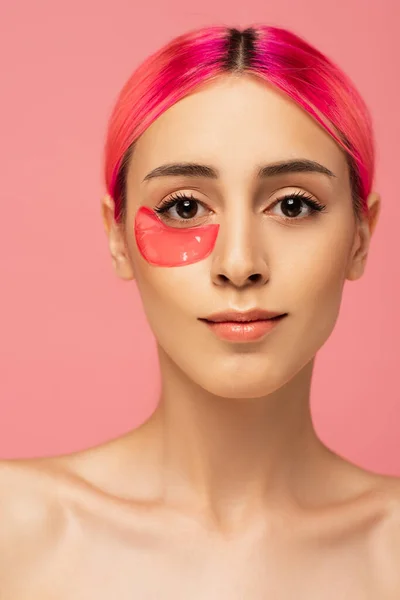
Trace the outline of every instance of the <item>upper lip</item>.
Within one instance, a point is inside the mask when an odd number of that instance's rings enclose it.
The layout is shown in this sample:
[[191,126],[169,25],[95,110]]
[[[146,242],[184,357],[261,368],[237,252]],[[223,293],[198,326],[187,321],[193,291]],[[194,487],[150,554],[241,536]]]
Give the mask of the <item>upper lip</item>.
[[269,319],[286,314],[281,312],[268,311],[261,309],[256,308],[245,311],[230,310],[217,313],[202,318],[201,320],[205,320],[213,322],[245,322],[261,320],[265,320]]

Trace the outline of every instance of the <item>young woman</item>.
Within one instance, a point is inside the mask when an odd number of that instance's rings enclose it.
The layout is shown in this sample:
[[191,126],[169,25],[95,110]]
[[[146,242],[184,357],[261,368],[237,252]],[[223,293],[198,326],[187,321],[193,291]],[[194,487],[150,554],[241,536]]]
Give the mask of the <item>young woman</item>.
[[374,151],[370,114],[352,83],[330,60],[293,33],[275,27],[259,26],[242,30],[211,26],[179,37],[146,60],[123,87],[110,120],[105,151],[106,194],[102,200],[102,213],[116,275],[138,284],[145,311],[157,341],[162,379],[161,401],[150,419],[128,435],[82,452],[42,459],[3,461],[1,468],[0,595],[2,599],[151,599],[264,600],[340,598],[394,600],[400,598],[400,480],[362,470],[327,449],[314,432],[308,404],[315,356],[336,326],[344,284],[362,277],[380,207],[379,194],[373,189]]

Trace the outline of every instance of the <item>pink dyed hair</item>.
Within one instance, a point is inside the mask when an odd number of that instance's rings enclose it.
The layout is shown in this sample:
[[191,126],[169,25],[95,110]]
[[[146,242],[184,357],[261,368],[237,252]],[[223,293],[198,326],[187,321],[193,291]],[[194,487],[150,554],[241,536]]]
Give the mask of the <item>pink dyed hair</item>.
[[115,220],[120,221],[125,215],[125,186],[126,169],[137,139],[161,114],[200,85],[227,73],[249,73],[257,76],[284,92],[319,122],[345,151],[348,160],[355,212],[356,216],[368,210],[366,200],[372,188],[375,159],[374,138],[371,118],[368,108],[352,82],[332,61],[297,35],[285,29],[263,25],[246,28],[243,32],[224,26],[213,26],[193,30],[177,37],[146,59],[132,74],[121,90],[109,120],[105,146],[104,164],[106,189],[115,202]]

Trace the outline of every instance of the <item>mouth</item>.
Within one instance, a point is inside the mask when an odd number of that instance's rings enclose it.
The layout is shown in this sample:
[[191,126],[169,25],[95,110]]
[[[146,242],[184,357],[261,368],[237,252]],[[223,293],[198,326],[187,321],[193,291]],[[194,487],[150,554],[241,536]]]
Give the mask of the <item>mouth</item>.
[[276,311],[269,311],[257,308],[256,308],[245,311],[240,311],[230,310],[216,313],[200,319],[209,322],[219,323],[222,322],[240,322],[238,323],[275,319],[288,314]]
[[241,312],[235,311],[228,311],[208,316],[209,317],[198,319],[203,322],[220,338],[228,341],[237,342],[246,342],[258,340],[262,338],[276,327],[288,314],[256,309],[253,310]]

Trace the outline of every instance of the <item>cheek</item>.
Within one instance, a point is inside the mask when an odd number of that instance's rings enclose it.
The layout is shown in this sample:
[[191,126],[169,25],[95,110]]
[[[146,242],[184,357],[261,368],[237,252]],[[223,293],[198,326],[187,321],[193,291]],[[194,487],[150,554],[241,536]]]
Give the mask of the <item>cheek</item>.
[[295,306],[299,313],[300,336],[310,344],[313,352],[328,339],[334,328],[339,314],[345,280],[346,267],[350,250],[350,239],[344,236],[333,240],[326,239],[324,243],[318,244],[318,251],[309,257],[308,261],[303,259],[302,265],[296,271],[297,275],[293,274],[293,285],[292,289],[295,300]]
[[196,310],[193,306],[196,296],[196,291],[205,279],[205,264],[201,262],[184,267],[162,268],[151,266],[137,257],[135,261],[136,282],[142,301],[142,305],[154,334],[161,340],[165,340],[165,336],[171,335],[171,329],[179,336],[180,332],[185,333],[186,327],[196,314]]
[[204,259],[209,256],[214,247],[218,233],[219,225],[213,224],[201,227],[179,228],[168,227],[161,221],[153,211],[146,207],[141,207],[136,213],[134,229],[135,237],[138,249],[142,257],[151,265],[162,267],[173,267],[189,265]]
[[[319,300],[335,293],[335,289],[341,292],[345,279],[346,272],[353,241],[353,232],[346,219],[331,221],[330,226],[320,230],[317,235],[310,236],[308,240],[302,240],[298,245],[297,252],[293,252],[294,259],[291,267],[292,271],[291,277],[295,280],[297,290],[313,303],[313,299],[319,304]],[[286,275],[288,282],[290,276]]]

